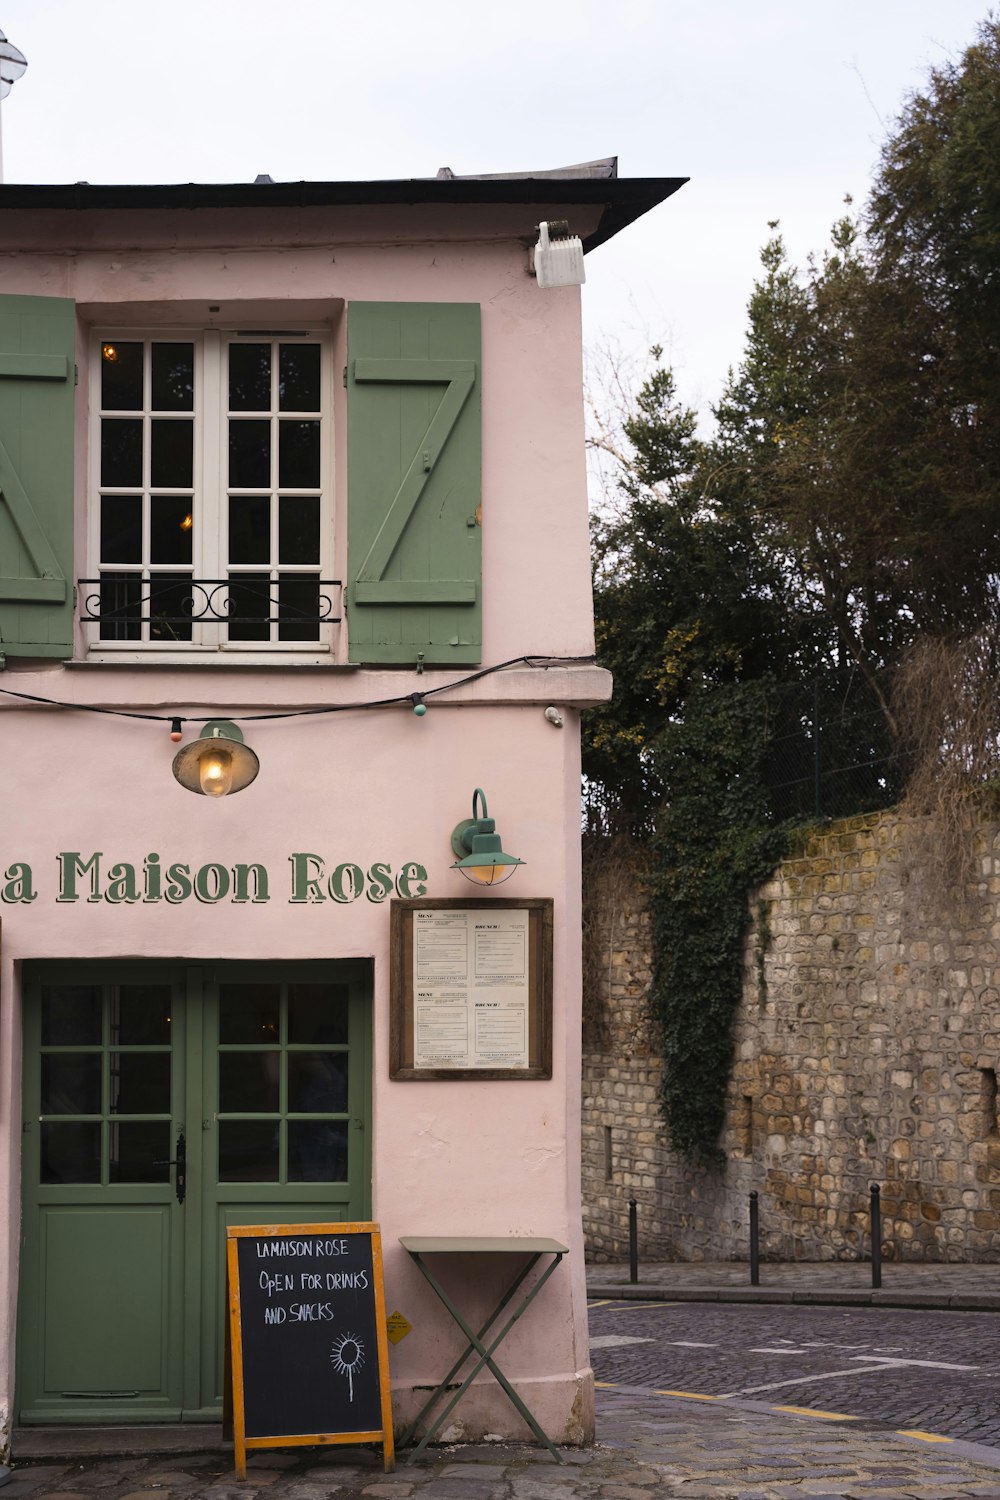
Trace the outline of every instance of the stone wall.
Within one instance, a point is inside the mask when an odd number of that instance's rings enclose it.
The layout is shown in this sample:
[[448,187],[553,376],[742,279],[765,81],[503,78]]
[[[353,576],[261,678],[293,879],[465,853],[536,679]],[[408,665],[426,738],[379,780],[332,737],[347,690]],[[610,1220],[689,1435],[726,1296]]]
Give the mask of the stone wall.
[[974,875],[961,916],[940,895],[927,828],[885,813],[844,820],[814,833],[753,897],[724,1138],[727,1167],[717,1176],[690,1168],[667,1148],[656,1098],[661,1075],[643,1002],[650,966],[648,927],[638,884],[593,918],[593,934],[603,942],[607,968],[589,965],[591,1033],[584,1060],[584,1226],[592,1259],[624,1259],[628,1252],[628,1199],[637,1199],[642,1259],[745,1259],[748,1254],[748,1193],[759,1192],[762,1257],[807,1260],[867,1257],[869,1185],[882,1187],[883,1251],[886,1259],[1000,1261],[1000,1140],[996,1075],[1000,1062],[1000,826],[984,824],[975,834]]

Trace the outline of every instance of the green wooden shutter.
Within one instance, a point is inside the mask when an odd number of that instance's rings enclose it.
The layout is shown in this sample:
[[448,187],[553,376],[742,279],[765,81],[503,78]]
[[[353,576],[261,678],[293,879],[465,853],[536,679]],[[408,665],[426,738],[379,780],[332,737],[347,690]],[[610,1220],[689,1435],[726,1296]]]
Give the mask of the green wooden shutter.
[[70,299],[0,295],[0,655],[67,657],[72,654],[73,574],[73,464],[75,305]]
[[480,307],[476,304],[351,303],[348,313],[348,626],[352,662],[454,664],[479,662],[481,654],[480,401]]

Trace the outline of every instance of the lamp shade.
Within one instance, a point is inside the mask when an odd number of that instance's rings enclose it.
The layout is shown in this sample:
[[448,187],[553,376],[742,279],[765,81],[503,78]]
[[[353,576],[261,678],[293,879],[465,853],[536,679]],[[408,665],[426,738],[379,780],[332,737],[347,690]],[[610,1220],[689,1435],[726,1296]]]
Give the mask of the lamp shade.
[[220,797],[241,791],[255,779],[259,770],[259,760],[250,747],[245,744],[242,733],[232,721],[211,721],[204,726],[198,739],[187,745],[175,755],[172,765],[173,775],[182,786],[196,794]]
[[[453,852],[460,857],[450,868],[458,870],[474,883],[489,886],[505,881],[524,861],[503,851],[501,840],[495,829],[495,821],[489,817],[484,794],[478,787],[473,794],[472,818],[464,820],[453,830],[451,844]],[[481,807],[481,814],[477,817],[477,801]]]

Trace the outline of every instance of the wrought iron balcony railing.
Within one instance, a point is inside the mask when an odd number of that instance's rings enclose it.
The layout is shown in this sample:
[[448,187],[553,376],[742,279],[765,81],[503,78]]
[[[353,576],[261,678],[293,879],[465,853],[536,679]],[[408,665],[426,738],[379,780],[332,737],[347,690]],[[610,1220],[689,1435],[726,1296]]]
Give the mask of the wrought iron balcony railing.
[[195,579],[188,575],[159,573],[144,577],[139,574],[109,571],[96,578],[78,579],[81,621],[98,625],[101,640],[193,640],[196,626],[224,625],[231,641],[268,640],[275,625],[279,641],[317,641],[321,627],[341,622],[342,582],[301,573],[268,575],[235,573],[224,579]]

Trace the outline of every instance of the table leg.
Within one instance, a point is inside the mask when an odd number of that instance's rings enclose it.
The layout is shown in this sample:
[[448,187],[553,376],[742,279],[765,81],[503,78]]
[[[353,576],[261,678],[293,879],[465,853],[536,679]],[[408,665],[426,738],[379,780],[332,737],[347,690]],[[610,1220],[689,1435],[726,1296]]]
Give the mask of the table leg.
[[[475,1347],[474,1342],[470,1341],[462,1353],[431,1394],[421,1410],[408,1426],[399,1441],[399,1448],[406,1446],[429,1411],[446,1392],[448,1386]],[[537,1253],[528,1262],[507,1290],[498,1304],[478,1333],[477,1337],[481,1342],[500,1314],[512,1299],[539,1259]],[[442,1291],[428,1275],[423,1265],[417,1260],[419,1268],[431,1284],[439,1298],[451,1309]]]
[[[462,1357],[462,1363],[472,1348],[481,1356],[457,1391],[412,1453],[409,1462],[413,1462],[443,1423],[482,1368],[487,1367],[537,1438],[553,1455],[557,1462],[563,1462],[563,1458],[491,1357],[561,1261],[563,1255],[557,1254],[487,1349],[480,1337],[474,1334],[459,1311],[418,1255],[411,1252],[412,1257],[469,1342],[470,1347]],[[488,1320],[487,1327],[494,1323],[504,1305],[502,1301]],[[526,1269],[525,1275],[540,1259],[540,1254],[536,1254]],[[441,1390],[440,1386],[432,1399],[436,1399]]]

